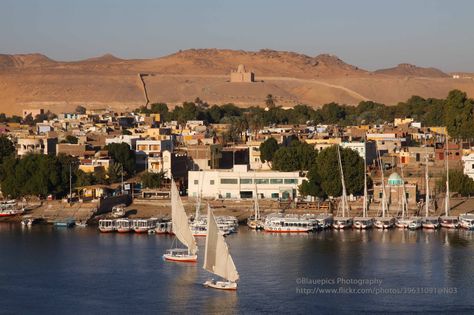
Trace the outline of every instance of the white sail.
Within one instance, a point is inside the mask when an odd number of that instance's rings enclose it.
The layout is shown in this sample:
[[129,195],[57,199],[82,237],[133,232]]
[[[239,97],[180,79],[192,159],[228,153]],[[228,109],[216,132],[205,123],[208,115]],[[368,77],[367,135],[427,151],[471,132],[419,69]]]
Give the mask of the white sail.
[[235,282],[240,278],[224,238],[219,231],[215,218],[210,207],[208,206],[207,232],[205,254],[203,268],[208,271],[217,275],[229,281]]
[[183,206],[179,193],[175,184],[174,180],[172,180],[171,189],[171,198],[172,218],[173,232],[179,241],[185,245],[188,249],[190,254],[195,255],[197,251],[197,247],[195,239],[189,226],[188,219]]

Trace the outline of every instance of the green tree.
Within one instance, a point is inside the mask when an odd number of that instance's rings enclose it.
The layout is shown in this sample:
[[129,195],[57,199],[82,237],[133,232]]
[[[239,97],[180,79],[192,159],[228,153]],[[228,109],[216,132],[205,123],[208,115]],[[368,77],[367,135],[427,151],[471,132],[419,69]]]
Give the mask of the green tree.
[[278,142],[273,138],[271,137],[267,139],[262,143],[261,143],[259,148],[260,152],[260,158],[262,162],[266,162],[267,161],[271,162],[275,153],[279,148]]
[[446,100],[445,110],[445,114],[444,116],[446,125],[450,136],[459,139],[470,139],[474,138],[474,115],[473,117],[474,102],[472,99],[468,99],[466,93],[456,90],[452,90],[449,94]]
[[156,173],[148,172],[144,172],[140,177],[143,187],[148,188],[161,188],[164,182],[164,173],[162,172]]
[[65,142],[68,143],[73,144],[77,144],[78,142],[78,138],[72,135],[67,135],[65,138]]
[[[449,178],[450,192],[456,192],[464,196],[474,195],[474,183],[473,179],[466,175],[460,170],[449,170]],[[437,188],[441,191],[446,192],[446,174],[444,174],[442,178],[437,182]]]
[[293,148],[287,147],[280,147],[275,153],[273,157],[272,164],[272,169],[281,171],[285,172],[290,171],[297,171],[300,167],[298,159],[294,156],[294,152]]
[[[342,193],[341,179],[336,146],[333,146],[320,151],[316,159],[316,168],[313,173],[308,175],[309,179],[315,179],[315,175],[319,176],[320,183],[324,193],[330,196],[340,196]],[[349,194],[359,194],[363,193],[364,181],[364,160],[357,154],[359,153],[347,148],[345,149],[341,149],[341,157],[347,192]]]
[[131,150],[128,144],[123,142],[121,143],[114,143],[107,145],[106,149],[108,150],[109,154],[115,162],[122,164],[125,171],[128,177],[135,174],[135,151]]
[[7,137],[5,135],[1,135],[3,136],[0,136],[0,164],[2,164],[4,159],[9,156],[13,155],[15,152],[15,147],[11,140]]

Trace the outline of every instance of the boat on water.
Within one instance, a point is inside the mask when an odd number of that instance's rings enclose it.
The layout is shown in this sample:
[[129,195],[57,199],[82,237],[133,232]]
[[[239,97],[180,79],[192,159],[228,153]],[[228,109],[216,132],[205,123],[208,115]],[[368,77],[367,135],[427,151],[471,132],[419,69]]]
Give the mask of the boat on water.
[[111,214],[113,218],[121,218],[125,216],[126,214],[126,209],[125,211],[126,205],[124,204],[119,204],[112,207]]
[[436,216],[427,216],[429,217],[424,217],[422,220],[422,227],[425,229],[438,229],[440,226],[440,218]]
[[63,227],[70,228],[74,227],[76,222],[75,221],[74,219],[67,219],[65,220],[59,220],[54,222],[53,225],[56,227]]
[[439,218],[440,222],[440,226],[443,228],[453,229],[457,229],[460,225],[459,218],[454,216],[449,216],[450,208],[450,200],[449,177],[449,165],[448,146],[449,142],[448,141],[448,135],[446,134],[445,157],[445,162],[446,170],[445,168],[446,176],[446,181],[445,185],[446,190],[445,199],[445,214]]
[[318,228],[318,224],[316,219],[310,217],[297,215],[287,215],[280,213],[269,214],[265,219],[264,226],[264,231],[274,233],[305,233],[313,231]]
[[459,228],[460,225],[459,218],[455,216],[442,216],[440,219],[440,223],[441,227],[451,229],[455,229]]
[[408,204],[406,196],[405,183],[403,168],[403,162],[402,164],[400,160],[400,166],[402,185],[402,193],[400,205],[400,212],[399,212],[397,217],[395,220],[395,226],[398,228],[403,229],[407,229],[412,221],[411,219],[407,217],[408,209]]
[[155,229],[155,233],[158,234],[171,234],[172,230],[172,225],[171,221],[165,220],[161,220],[157,222]]
[[[388,215],[388,205],[386,191],[385,186],[384,173],[383,164],[380,156],[380,152],[377,150],[381,174],[382,192],[381,209],[381,213],[380,217],[374,218],[374,227],[378,229],[389,229],[395,227],[395,218]],[[398,174],[394,173],[390,176],[396,175]],[[389,176],[389,183],[391,179]]]
[[115,230],[119,233],[127,233],[132,231],[132,221],[128,219],[124,218],[119,219],[115,220]]
[[237,281],[239,280],[239,276],[228,247],[223,236],[222,236],[211,208],[208,206],[207,230],[208,232],[206,239],[204,261],[203,268],[208,271],[224,279],[222,280],[208,280],[203,284],[205,287],[223,290],[237,290]]
[[24,213],[25,212],[24,208],[19,206],[16,200],[8,200],[4,201],[0,201],[0,217],[8,217],[20,215]]
[[416,230],[421,228],[422,226],[422,218],[420,217],[411,217],[410,219],[410,223],[408,225],[408,229],[412,230]]
[[330,228],[333,222],[333,215],[331,214],[319,214],[313,217],[316,222],[319,230],[322,230]]
[[255,188],[254,197],[254,209],[253,207],[254,214],[247,219],[247,226],[251,229],[256,230],[260,230],[264,229],[264,223],[261,217],[260,212],[258,200],[258,194],[257,185],[255,177],[255,170],[254,172],[254,180],[253,178]]
[[413,220],[410,218],[404,217],[400,217],[395,220],[395,225],[397,228],[406,229],[410,226],[409,225]]
[[151,230],[155,230],[158,219],[156,218],[150,218],[148,219],[136,219],[132,221],[132,229],[133,229],[135,233],[147,233]]
[[375,218],[374,226],[378,229],[389,229],[394,227],[395,225],[395,218],[393,217],[377,217],[379,218]]
[[99,222],[99,231],[103,233],[107,233],[114,232],[115,230],[115,220],[111,219],[100,219]]
[[347,198],[347,193],[346,189],[345,182],[339,145],[336,145],[337,149],[339,167],[340,171],[342,190],[341,202],[339,204],[338,213],[342,212],[342,216],[337,216],[333,218],[332,228],[340,230],[341,229],[351,228],[353,224],[353,218],[346,215],[349,213],[349,208]]
[[353,220],[353,228],[362,230],[363,229],[368,229],[372,228],[374,223],[374,219],[369,217],[365,217],[355,217]]
[[474,213],[464,213],[459,216],[460,226],[461,228],[470,230],[474,230]]
[[191,231],[187,216],[174,180],[172,178],[171,189],[171,207],[173,231],[176,243],[178,241],[183,244],[186,248],[176,248],[168,249],[163,256],[164,260],[175,262],[197,262],[197,252],[198,250],[196,241]]
[[76,226],[84,228],[85,227],[87,227],[87,221],[85,220],[81,221],[83,220],[79,221],[76,221],[75,224]]

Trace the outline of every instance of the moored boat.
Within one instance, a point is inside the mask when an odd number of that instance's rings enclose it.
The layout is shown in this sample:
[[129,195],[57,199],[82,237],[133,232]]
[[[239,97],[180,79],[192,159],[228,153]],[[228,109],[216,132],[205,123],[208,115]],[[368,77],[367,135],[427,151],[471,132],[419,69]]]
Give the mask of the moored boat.
[[332,225],[333,228],[339,230],[344,229],[351,228],[353,224],[353,218],[347,217],[334,217]]
[[353,220],[353,228],[356,229],[369,229],[373,227],[373,223],[374,219],[369,217],[355,217]]
[[410,223],[408,225],[408,229],[412,230],[416,230],[421,228],[422,226],[422,218],[420,217],[411,217],[410,219]]
[[474,213],[464,213],[459,216],[460,223],[460,227],[464,229],[473,230],[474,230]]
[[24,213],[25,211],[23,207],[19,207],[19,206],[16,200],[8,200],[4,201],[0,201],[0,217],[8,217],[20,215]]
[[440,219],[440,223],[441,227],[451,229],[456,229],[458,228],[460,224],[459,222],[459,218],[455,216],[442,216]]
[[285,215],[283,214],[275,213],[267,216],[264,223],[264,231],[274,233],[306,233],[314,230],[319,227],[315,219],[302,216],[294,215]]
[[109,233],[115,231],[115,220],[109,219],[100,219],[99,222],[99,231],[103,233]]
[[375,218],[374,226],[378,229],[389,229],[394,227],[395,223],[395,218],[391,217],[377,217],[379,218]]
[[440,227],[440,221],[439,217],[424,217],[422,221],[422,227],[425,229],[436,229]]
[[122,218],[120,219],[115,220],[115,228],[118,233],[127,233],[131,231],[132,229],[132,221],[128,219]]

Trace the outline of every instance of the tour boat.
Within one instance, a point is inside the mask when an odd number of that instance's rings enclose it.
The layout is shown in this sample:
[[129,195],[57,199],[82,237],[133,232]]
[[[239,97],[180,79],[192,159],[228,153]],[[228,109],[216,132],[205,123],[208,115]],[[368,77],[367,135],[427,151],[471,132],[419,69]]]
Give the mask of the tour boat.
[[202,218],[198,220],[196,220],[190,224],[190,226],[193,236],[198,237],[205,237],[207,234],[207,221]]
[[440,223],[441,227],[446,228],[452,229],[456,229],[460,226],[459,219],[458,217],[452,216],[442,216],[440,219]]
[[314,219],[315,219],[319,229],[322,230],[330,228],[333,222],[333,215],[331,214],[319,214],[314,217]]
[[422,227],[425,229],[436,229],[440,227],[440,221],[439,217],[435,217],[431,216],[433,217],[426,217],[422,219]]
[[274,233],[306,233],[315,230],[318,226],[316,219],[295,215],[286,215],[278,213],[274,213],[267,216],[264,223],[264,231]]
[[156,234],[169,234],[171,230],[171,222],[167,221],[159,221],[156,226],[155,231]]
[[204,262],[203,267],[206,270],[224,279],[225,280],[207,280],[203,285],[206,287],[223,290],[237,290],[237,281],[239,280],[239,276],[228,247],[223,236],[219,232],[219,228],[211,209],[208,205],[208,217],[207,222],[208,224],[207,229],[208,233],[206,238]]
[[128,219],[122,218],[123,219],[119,219],[115,220],[115,227],[117,232],[120,233],[127,233],[131,231],[132,229],[132,221]]
[[164,260],[175,262],[197,262],[197,252],[198,250],[196,242],[189,225],[188,219],[177,188],[173,179],[172,178],[171,189],[171,207],[173,231],[175,236],[175,240],[180,242],[187,248],[178,248],[168,249],[163,256]]
[[20,208],[17,203],[16,200],[9,200],[5,201],[1,201],[0,204],[0,217],[7,217],[20,215],[24,213],[25,212],[24,208]]
[[118,204],[120,205],[115,205],[112,209],[111,214],[112,212],[112,217],[116,218],[120,218],[125,216],[126,212],[125,209],[126,205],[124,204]]
[[356,229],[369,229],[373,227],[374,218],[364,217],[355,217],[353,220],[353,228]]
[[470,230],[474,230],[474,214],[472,213],[464,213],[459,216],[460,223],[460,227],[466,229]]
[[100,219],[99,222],[99,228],[100,232],[105,233],[114,232],[115,230],[115,221],[112,219]]
[[156,227],[157,219],[155,218],[152,218],[148,219],[138,219],[134,220],[133,225],[133,230],[137,233],[147,233],[151,230],[154,230]]
[[421,228],[422,226],[422,218],[420,217],[411,217],[410,220],[410,222],[408,226],[408,229],[412,230],[416,230]]
[[333,229],[342,229],[351,228],[353,224],[353,218],[345,216],[349,213],[349,209],[347,199],[347,195],[344,176],[340,151],[339,145],[336,145],[337,149],[339,167],[340,171],[342,190],[341,202],[339,204],[338,213],[340,209],[342,212],[342,216],[338,216],[334,217],[332,225]]

